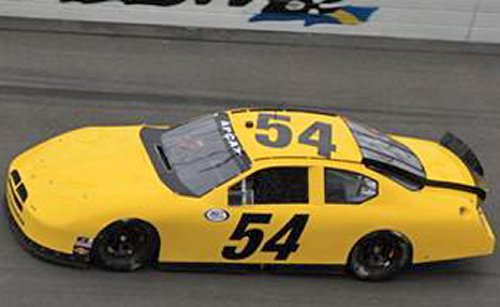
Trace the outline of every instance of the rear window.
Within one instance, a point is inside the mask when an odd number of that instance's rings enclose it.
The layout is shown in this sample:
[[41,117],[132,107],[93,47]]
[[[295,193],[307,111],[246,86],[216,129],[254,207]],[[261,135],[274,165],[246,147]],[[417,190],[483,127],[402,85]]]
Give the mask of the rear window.
[[373,160],[407,172],[414,176],[425,178],[425,170],[419,158],[406,146],[393,139],[389,136],[377,130],[351,120],[346,120],[346,121],[354,136],[360,149],[364,159]]

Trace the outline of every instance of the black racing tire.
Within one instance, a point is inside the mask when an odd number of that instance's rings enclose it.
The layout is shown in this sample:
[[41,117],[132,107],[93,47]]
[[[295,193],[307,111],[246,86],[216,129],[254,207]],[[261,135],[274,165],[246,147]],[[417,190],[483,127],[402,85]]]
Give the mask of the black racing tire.
[[155,228],[149,224],[139,220],[123,220],[111,224],[102,230],[93,242],[91,257],[92,262],[101,269],[113,271],[128,272],[135,271],[151,265],[157,260],[159,248],[159,237]]
[[383,281],[393,279],[412,263],[412,247],[408,240],[401,235],[388,231],[383,231],[368,235],[357,242],[351,251],[347,265],[347,271],[360,280],[367,281]]

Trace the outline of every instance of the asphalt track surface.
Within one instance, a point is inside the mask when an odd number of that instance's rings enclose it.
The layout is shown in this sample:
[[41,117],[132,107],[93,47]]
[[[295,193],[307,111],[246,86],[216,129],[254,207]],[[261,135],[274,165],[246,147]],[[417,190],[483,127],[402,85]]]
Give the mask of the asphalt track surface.
[[[0,31],[0,168],[3,173],[9,161],[14,155],[33,144],[64,131],[81,126],[128,123],[178,123],[194,116],[235,106],[280,104],[308,105],[339,111],[387,131],[438,139],[447,130],[455,132],[471,145],[484,163],[492,192],[484,206],[497,233],[500,225],[500,164],[497,159],[500,148],[500,60],[499,56],[462,53],[417,52],[329,47],[307,47],[282,44],[272,45],[239,43],[205,42],[63,34]],[[245,274],[142,271],[128,275],[91,270],[85,271],[52,265],[33,258],[20,249],[10,233],[4,219],[0,219],[0,306],[276,306],[497,306],[500,302],[500,255],[418,268],[389,283],[362,283],[338,273],[324,275],[251,273]]]

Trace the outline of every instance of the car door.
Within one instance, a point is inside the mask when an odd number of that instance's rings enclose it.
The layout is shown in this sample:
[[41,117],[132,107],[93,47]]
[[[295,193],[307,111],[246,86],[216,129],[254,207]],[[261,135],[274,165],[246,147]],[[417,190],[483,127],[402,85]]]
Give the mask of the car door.
[[275,166],[258,170],[229,187],[228,192],[227,211],[233,216],[236,223],[224,237],[221,253],[222,261],[250,263],[296,263],[300,260],[305,248],[303,239],[308,231],[312,205],[310,197],[309,186],[311,172],[308,166]]
[[310,192],[310,183],[315,181],[315,167],[303,163],[297,166],[290,163],[277,164],[273,162],[271,166],[266,163],[255,165],[253,169],[219,187],[202,198],[185,205],[181,210],[176,210],[176,215],[170,223],[170,236],[167,232],[164,258],[168,262],[211,263],[301,263],[307,258],[307,246],[313,242],[311,228],[315,209],[314,198]]

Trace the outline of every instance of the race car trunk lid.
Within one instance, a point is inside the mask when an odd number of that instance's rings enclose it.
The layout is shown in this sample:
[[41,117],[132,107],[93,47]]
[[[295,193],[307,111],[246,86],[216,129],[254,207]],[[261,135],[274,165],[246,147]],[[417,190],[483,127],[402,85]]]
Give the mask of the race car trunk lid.
[[[482,167],[477,158],[472,152],[469,147],[455,137],[445,136],[440,143],[421,139],[396,136],[392,137],[409,147],[419,158],[424,166],[426,174],[425,177],[410,178],[422,186],[436,187],[457,190],[475,194],[481,199],[485,199],[486,195],[486,191],[483,187],[483,182],[482,177],[484,174]],[[408,174],[400,174],[405,176]],[[396,172],[399,170],[392,170]]]

